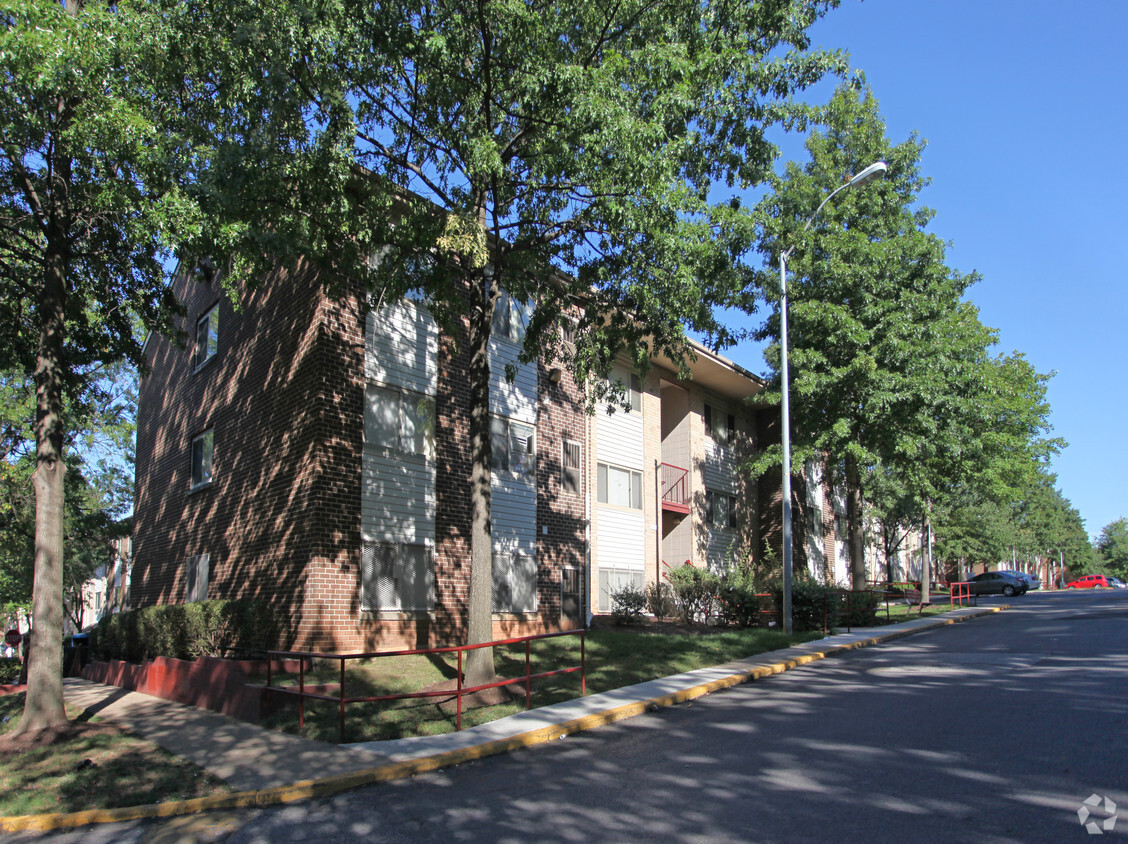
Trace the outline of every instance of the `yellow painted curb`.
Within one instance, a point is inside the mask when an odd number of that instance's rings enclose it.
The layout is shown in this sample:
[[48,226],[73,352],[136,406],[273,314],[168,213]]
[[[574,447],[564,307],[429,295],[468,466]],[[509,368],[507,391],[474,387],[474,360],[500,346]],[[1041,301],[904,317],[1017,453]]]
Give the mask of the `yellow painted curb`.
[[403,778],[492,756],[550,741],[633,717],[655,708],[671,706],[849,651],[905,637],[931,628],[949,625],[1010,608],[1005,604],[955,618],[937,616],[927,620],[934,623],[882,634],[801,654],[784,660],[750,666],[726,676],[669,694],[630,703],[507,738],[415,759],[389,763],[350,773],[283,786],[194,799],[111,809],[40,815],[0,816],[0,831],[49,831],[97,824],[182,816],[210,810],[259,808],[327,796],[356,788]]

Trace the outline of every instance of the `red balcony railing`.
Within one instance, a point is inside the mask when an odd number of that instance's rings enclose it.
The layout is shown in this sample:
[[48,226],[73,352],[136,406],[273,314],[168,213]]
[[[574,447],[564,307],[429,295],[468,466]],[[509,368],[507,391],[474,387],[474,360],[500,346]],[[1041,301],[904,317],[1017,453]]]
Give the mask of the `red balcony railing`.
[[660,466],[661,499],[662,509],[686,514],[690,513],[690,501],[688,475],[688,470],[668,464],[662,462]]

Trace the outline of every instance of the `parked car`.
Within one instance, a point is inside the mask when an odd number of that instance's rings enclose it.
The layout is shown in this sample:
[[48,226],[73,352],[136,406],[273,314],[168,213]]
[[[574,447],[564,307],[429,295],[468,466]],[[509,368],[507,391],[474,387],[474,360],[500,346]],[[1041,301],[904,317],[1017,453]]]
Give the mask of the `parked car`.
[[1002,573],[1014,576],[1026,583],[1028,590],[1036,590],[1041,588],[1041,580],[1037,577],[1025,572],[1014,570],[1000,570]]
[[1128,584],[1115,577],[1108,577],[1108,582],[1112,588],[1128,588]]
[[1008,597],[1024,594],[1028,588],[1024,581],[1010,573],[996,571],[983,573],[970,578],[968,581],[971,585],[971,592],[976,595],[987,594],[1002,594]]
[[1079,578],[1066,584],[1066,588],[1076,589],[1091,588],[1114,588],[1105,575],[1095,574],[1089,574]]

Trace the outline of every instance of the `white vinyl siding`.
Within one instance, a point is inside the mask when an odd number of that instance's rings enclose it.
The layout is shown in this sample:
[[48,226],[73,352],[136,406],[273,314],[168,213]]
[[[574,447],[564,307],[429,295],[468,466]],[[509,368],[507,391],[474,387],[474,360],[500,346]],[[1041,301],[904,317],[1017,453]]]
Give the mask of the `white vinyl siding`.
[[732,486],[738,470],[737,450],[734,443],[729,442],[736,428],[735,415],[722,405],[706,401],[708,412],[704,420],[706,431],[705,444],[705,458],[703,468],[703,479],[706,487],[724,488]]
[[433,544],[436,500],[435,485],[435,468],[433,462],[420,459],[409,459],[392,454],[381,454],[366,448],[363,459],[361,518],[365,540],[379,540]]
[[598,563],[598,608],[604,612],[611,610],[610,592],[627,583],[643,588],[645,583],[644,556],[645,526],[642,512],[601,506],[597,508],[598,526],[596,541],[596,551]]
[[[537,517],[537,365],[520,363],[518,359],[532,307],[516,302],[503,291],[494,315],[493,331],[488,347],[490,374],[490,423],[492,454],[491,477],[491,531],[493,558],[493,610],[500,613],[531,613],[538,608],[536,543]],[[515,378],[509,380],[507,370],[513,371]]]
[[706,561],[710,570],[721,573],[733,558],[737,550],[738,536],[737,526],[740,515],[737,509],[737,498],[731,493],[711,490],[706,492],[706,511],[705,524],[706,546]]
[[493,569],[494,612],[517,613],[535,612],[537,608],[536,553],[536,512],[537,502],[536,469],[535,438],[535,429],[528,425],[510,420],[494,418],[491,422],[491,431],[494,435],[494,465],[491,474],[491,532],[494,560]]
[[[625,412],[621,406],[605,402],[596,412],[596,429],[597,433],[596,456],[597,461],[637,469],[643,468],[643,414],[637,410]],[[616,366],[613,370],[611,379],[638,385],[638,378],[622,367]],[[641,407],[640,392],[632,389],[632,394],[639,397],[637,404]],[[609,408],[614,412],[608,413]]]
[[[492,413],[532,424],[536,422],[537,365],[520,363],[518,359],[520,347],[508,341],[494,337],[489,341],[490,391],[490,409]],[[511,382],[507,377],[507,367],[515,368],[515,378]]]
[[401,387],[409,391],[426,395],[435,395],[437,388],[437,362],[438,328],[430,314],[423,305],[405,299],[368,314],[366,325],[366,344],[365,367],[367,380]]
[[365,440],[362,463],[361,528],[363,543],[361,602],[362,611],[428,612],[434,606],[434,578],[436,483],[434,452],[435,400],[438,379],[437,356],[438,330],[426,307],[416,302],[401,300],[368,315],[366,325],[365,375]]

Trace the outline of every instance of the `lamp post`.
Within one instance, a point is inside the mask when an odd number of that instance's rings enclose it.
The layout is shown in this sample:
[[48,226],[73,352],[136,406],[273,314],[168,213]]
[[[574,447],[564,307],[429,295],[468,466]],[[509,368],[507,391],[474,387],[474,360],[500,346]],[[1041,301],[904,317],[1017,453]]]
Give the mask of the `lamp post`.
[[[792,571],[793,567],[790,444],[790,426],[786,263],[794,247],[793,246],[780,254],[781,324],[781,380],[782,402],[781,414],[783,462],[782,468],[783,542],[783,631],[788,634],[792,634]],[[803,234],[808,230],[823,208],[833,197],[843,190],[859,186],[884,175],[888,168],[883,160],[870,165],[851,178],[849,182],[835,189],[821,203],[805,224]]]

